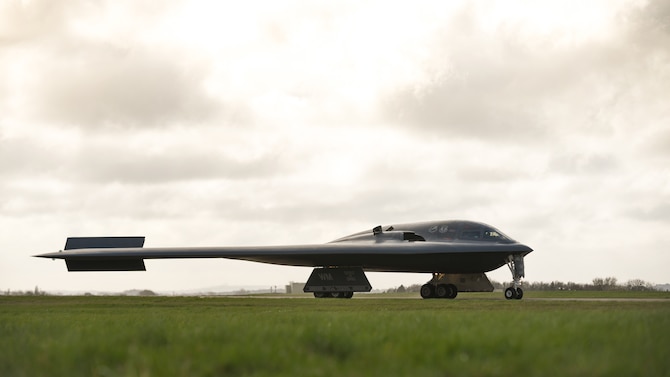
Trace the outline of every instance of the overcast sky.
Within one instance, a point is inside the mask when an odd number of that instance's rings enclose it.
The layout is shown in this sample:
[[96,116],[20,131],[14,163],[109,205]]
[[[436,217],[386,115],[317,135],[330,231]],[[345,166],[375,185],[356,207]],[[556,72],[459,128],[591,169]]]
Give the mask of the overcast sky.
[[[8,1],[0,5],[0,290],[116,290],[133,288],[176,291],[215,286],[282,286],[289,281],[305,281],[312,269],[222,260],[147,261],[147,272],[67,273],[64,262],[32,258],[34,254],[62,250],[67,236],[145,235],[145,246],[260,245],[322,243],[381,224],[463,218],[488,223],[535,249],[526,259],[526,280],[590,282],[595,277],[638,278],[655,283],[670,283],[670,16],[668,1],[341,2],[99,1]],[[369,273],[374,288],[426,282],[430,275]],[[505,266],[488,275],[497,281],[512,280]]]

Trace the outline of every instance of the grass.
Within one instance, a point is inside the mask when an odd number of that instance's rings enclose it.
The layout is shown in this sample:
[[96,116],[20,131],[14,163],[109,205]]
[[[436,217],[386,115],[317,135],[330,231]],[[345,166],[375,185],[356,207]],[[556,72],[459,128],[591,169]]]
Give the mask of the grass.
[[[529,292],[524,300],[505,301],[499,294],[461,294],[457,300],[413,300],[381,295],[362,295],[350,300],[318,300],[310,298],[209,297],[0,297],[0,376],[267,376],[506,376],[517,374],[532,376],[670,376],[670,362],[666,354],[670,346],[670,299],[629,301],[573,300],[564,295],[557,300],[535,300],[541,293]],[[660,294],[649,298],[669,298]]]

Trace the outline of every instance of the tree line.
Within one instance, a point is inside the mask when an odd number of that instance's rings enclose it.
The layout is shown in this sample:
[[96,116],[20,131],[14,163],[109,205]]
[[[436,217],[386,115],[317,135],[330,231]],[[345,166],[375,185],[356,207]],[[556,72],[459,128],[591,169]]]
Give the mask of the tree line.
[[652,283],[639,279],[632,279],[620,284],[617,278],[613,277],[608,277],[602,278],[598,277],[593,279],[591,283],[582,284],[582,283],[569,282],[565,283],[560,281],[544,282],[524,282],[524,289],[541,291],[562,290],[602,291],[655,291],[656,289]]
[[[616,277],[608,277],[602,278],[598,277],[593,279],[591,283],[581,283],[556,281],[548,282],[523,282],[523,289],[531,291],[558,291],[563,290],[586,291],[653,291],[657,290],[652,283],[639,279],[631,279],[620,285]],[[402,285],[398,287],[389,289],[384,292],[389,293],[420,292],[421,284],[415,284],[407,286]],[[511,286],[512,282],[501,282],[490,280],[495,289],[501,290],[507,287]]]
[[[37,285],[33,290],[20,290],[12,291],[8,289],[0,292],[0,295],[11,296],[47,296],[51,295],[50,293],[40,289]],[[145,289],[143,290],[131,290],[125,291],[117,295],[124,296],[157,296],[157,293],[150,290]],[[90,296],[94,294],[87,292],[83,295]]]

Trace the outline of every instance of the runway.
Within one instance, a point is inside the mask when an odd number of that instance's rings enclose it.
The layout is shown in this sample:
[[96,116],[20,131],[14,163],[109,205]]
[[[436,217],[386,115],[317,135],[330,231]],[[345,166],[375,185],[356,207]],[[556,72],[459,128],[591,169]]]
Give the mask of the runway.
[[666,302],[670,303],[670,298],[525,298],[522,300],[535,301],[575,301],[598,302]]
[[[353,299],[360,300],[417,300],[438,301],[504,301],[519,302],[516,300],[506,300],[501,292],[493,294],[470,293],[465,292],[460,294],[454,299],[422,299],[417,292],[416,296],[412,294],[402,295],[375,293],[358,293],[354,295]],[[665,302],[670,303],[670,295],[663,297],[573,297],[524,297],[521,301],[545,301],[568,302],[637,302],[641,303],[648,302]],[[311,299],[314,297],[310,294],[268,294],[252,295],[224,295],[227,297],[236,298],[256,298],[279,299]],[[204,297],[225,297],[224,296],[201,296]]]

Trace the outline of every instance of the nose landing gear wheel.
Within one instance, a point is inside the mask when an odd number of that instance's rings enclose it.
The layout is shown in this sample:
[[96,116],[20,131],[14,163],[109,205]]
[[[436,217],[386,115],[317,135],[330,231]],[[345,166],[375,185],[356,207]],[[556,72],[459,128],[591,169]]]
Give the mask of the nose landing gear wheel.
[[507,300],[516,299],[517,297],[517,290],[512,287],[508,287],[505,291],[504,293],[505,297]]
[[515,299],[519,300],[523,298],[523,292],[522,288],[518,287],[516,288],[512,287],[508,287],[505,291],[504,294],[506,299],[511,300],[511,299]]

